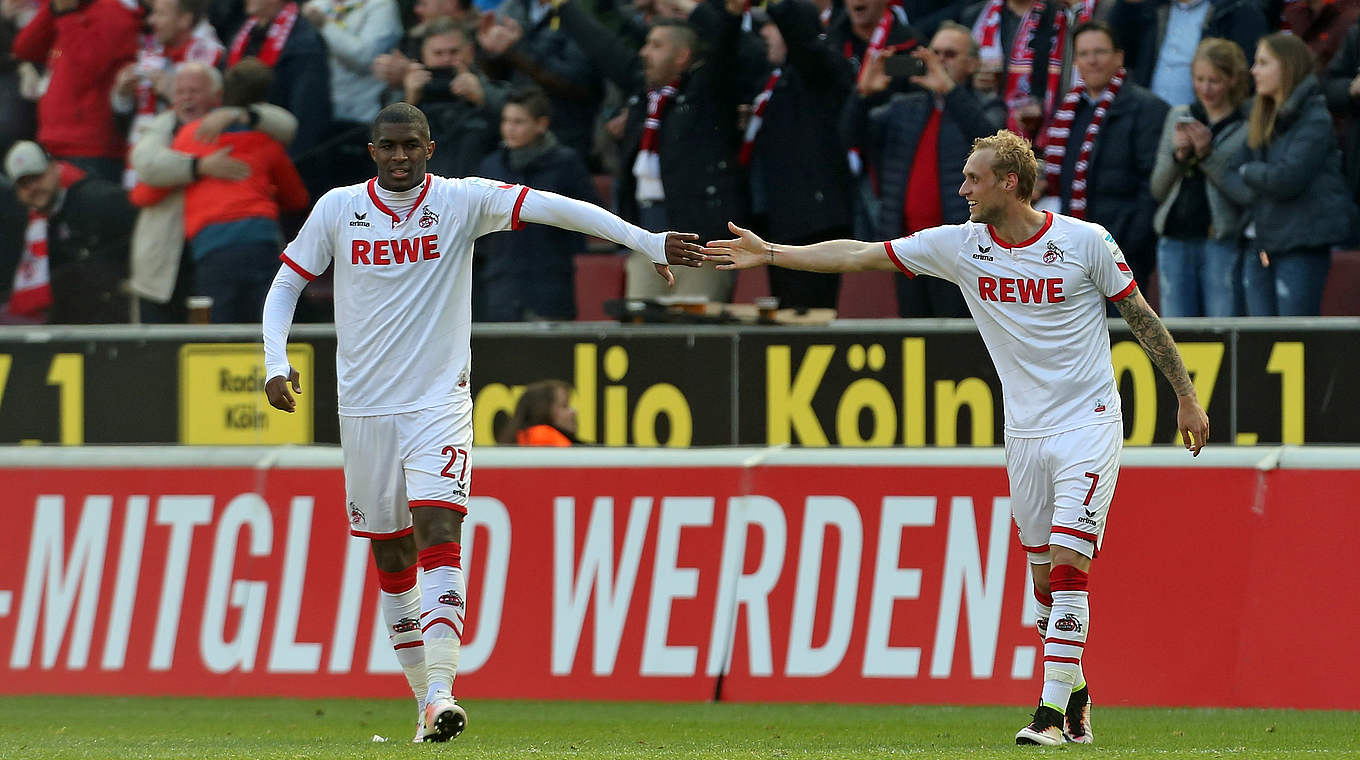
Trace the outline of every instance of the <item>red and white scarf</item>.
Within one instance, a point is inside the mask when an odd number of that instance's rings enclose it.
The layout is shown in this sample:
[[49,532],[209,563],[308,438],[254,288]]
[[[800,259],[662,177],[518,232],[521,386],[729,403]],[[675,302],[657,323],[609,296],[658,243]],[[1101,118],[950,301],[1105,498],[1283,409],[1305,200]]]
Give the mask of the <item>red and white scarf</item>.
[[761,93],[754,100],[750,117],[746,127],[743,143],[740,150],[739,160],[742,166],[750,166],[755,139],[763,123],[763,117],[774,88],[782,74],[782,68],[777,67],[773,71]]
[[[863,78],[866,62],[881,56],[887,45],[887,41],[895,18],[900,15],[906,24],[905,14],[899,3],[889,2],[885,9],[868,42],[864,54],[860,59],[856,75],[856,85]],[[857,146],[852,146],[848,149],[847,160],[853,176],[859,176],[863,170],[863,162],[860,150]],[[848,37],[844,42],[843,55],[848,60],[854,60],[854,53],[851,41]],[[895,52],[903,52],[915,46],[915,40],[910,40],[894,47]]]
[[[48,224],[46,215],[30,209],[25,234],[25,246],[16,268],[8,308],[10,314],[32,318],[40,317],[53,304],[48,253]],[[85,172],[65,162],[58,164],[60,172],[60,186],[64,190],[83,177]]]
[[[1008,111],[1007,129],[1032,138],[1015,116],[1019,106],[1027,102],[1031,94],[1031,74],[1033,69],[1034,37],[1045,6],[1045,0],[1036,0],[1021,20],[1012,43],[1006,69],[1003,99]],[[1000,61],[1005,55],[1001,39],[1001,16],[1005,8],[1005,0],[990,0],[973,27],[973,35],[980,45],[982,57]],[[1068,14],[1060,8],[1053,16],[1054,41],[1050,50],[1043,110],[1044,115],[1051,114],[1061,79],[1065,47],[1067,42]],[[1074,23],[1080,23],[1089,19],[1094,11],[1095,0],[1083,0]]]
[[[257,57],[265,64],[271,68],[276,65],[286,42],[299,15],[299,9],[296,3],[290,2],[284,6],[271,22],[261,49]],[[235,65],[243,56],[251,32],[257,23],[256,18],[252,17],[247,19],[233,41],[227,61],[227,67]]]
[[648,100],[647,113],[640,141],[640,148],[633,166],[633,171],[637,181],[636,199],[640,201],[664,200],[664,193],[661,185],[659,155],[657,151],[659,144],[659,129],[661,121],[672,99],[678,90],[679,79],[669,84],[649,91],[647,95]]
[[[1073,178],[1069,211],[1070,215],[1083,220],[1086,216],[1086,206],[1087,176],[1093,145],[1109,106],[1118,94],[1125,77],[1125,69],[1119,68],[1097,101],[1091,121],[1086,129],[1076,164]],[[1045,150],[1045,173],[1050,191],[1057,190],[1060,179],[1066,150],[1069,140],[1075,111],[1085,87],[1079,84],[1068,92],[1054,115],[1047,131],[1047,146]]]

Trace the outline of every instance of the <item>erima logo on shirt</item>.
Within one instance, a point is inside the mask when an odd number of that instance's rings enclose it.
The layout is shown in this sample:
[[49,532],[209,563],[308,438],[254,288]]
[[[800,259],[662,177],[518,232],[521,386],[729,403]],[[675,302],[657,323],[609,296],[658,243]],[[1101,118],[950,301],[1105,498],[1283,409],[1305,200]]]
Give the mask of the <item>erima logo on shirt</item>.
[[370,227],[370,223],[366,221],[366,213],[353,212],[355,219],[349,222],[349,227]]

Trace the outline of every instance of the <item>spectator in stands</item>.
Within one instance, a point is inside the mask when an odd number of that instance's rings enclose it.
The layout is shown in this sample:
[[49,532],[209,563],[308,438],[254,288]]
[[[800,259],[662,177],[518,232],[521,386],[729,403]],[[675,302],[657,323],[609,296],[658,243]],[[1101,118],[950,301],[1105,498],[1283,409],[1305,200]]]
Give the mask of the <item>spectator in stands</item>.
[[506,90],[504,85],[490,81],[475,65],[475,44],[469,29],[446,18],[430,22],[423,44],[420,63],[410,63],[404,79],[404,101],[421,108],[426,115],[437,150],[429,159],[428,170],[434,174],[450,177],[472,176],[481,159],[495,148]]
[[1152,222],[1157,205],[1150,194],[1149,183],[1168,106],[1149,91],[1127,79],[1122,50],[1111,27],[1104,22],[1089,21],[1075,27],[1073,34],[1076,67],[1083,83],[1068,92],[1050,120],[1046,136],[1044,176],[1041,180],[1047,208],[1103,225],[1118,241],[1136,278],[1147,280],[1153,272],[1155,247]]
[[1328,66],[1324,87],[1328,105],[1338,123],[1345,126],[1344,144],[1345,174],[1348,188],[1356,199],[1360,201],[1360,22],[1356,22],[1347,32],[1340,49]]
[[[688,21],[658,20],[640,51],[634,54],[572,0],[559,8],[561,28],[577,42],[603,74],[631,96],[620,150],[621,166],[617,189],[620,215],[648,230],[686,229],[697,232],[703,240],[725,237],[728,217],[746,219],[747,189],[737,155],[741,140],[735,117],[742,100],[740,83],[732,70],[740,33],[741,0],[704,0],[666,0],[683,11]],[[707,267],[699,269],[685,268],[676,271],[674,293],[727,302],[733,289],[733,274]],[[631,297],[652,297],[666,292],[648,259],[635,255],[628,258],[627,293]],[[698,47],[701,38],[707,42],[707,55]]]
[[1119,30],[1127,53],[1127,65],[1132,81],[1145,87],[1171,105],[1188,105],[1196,100],[1191,80],[1191,64],[1200,39],[1212,37],[1228,39],[1237,43],[1247,58],[1253,54],[1258,39],[1268,31],[1265,14],[1256,0],[1118,0],[1108,21]]
[[[250,175],[241,180],[199,176],[184,191],[185,232],[194,258],[194,294],[212,297],[212,321],[216,323],[249,323],[261,320],[264,299],[275,274],[277,258],[283,243],[278,221],[279,212],[305,209],[309,199],[301,180],[281,145],[267,134],[246,124],[233,124],[211,143],[198,137],[201,120],[183,125],[170,145],[173,150],[201,158],[214,155],[229,145],[232,157],[249,165]],[[270,90],[272,75],[268,65],[249,57],[226,71],[223,100],[226,107],[242,109],[263,101]],[[163,201],[173,190],[169,188],[152,188],[139,182],[131,195],[135,204],[146,207]]]
[[550,98],[553,114],[553,130],[560,142],[585,157],[589,156],[595,119],[604,96],[604,82],[600,74],[578,45],[561,30],[554,0],[505,0],[496,12],[483,15],[477,40],[484,57],[482,64],[489,75],[517,87],[533,85],[542,89]]
[[[768,15],[755,11],[756,28],[766,41],[769,67],[761,93],[755,98],[739,157],[750,170],[754,229],[771,237],[801,243],[851,236],[851,179],[842,144],[827,138],[837,130],[838,115],[853,84],[853,72],[842,56],[819,39],[821,31],[816,8],[806,0],[780,0],[767,6]],[[784,308],[837,308],[840,275],[768,268],[770,291]]]
[[18,201],[29,211],[24,250],[16,274],[8,308],[13,313],[40,319],[45,310],[51,323],[64,324],[119,323],[128,321],[128,302],[120,291],[128,257],[128,241],[134,215],[120,184],[87,173],[73,164],[52,158],[32,140],[16,142],[5,157],[4,168]]
[[1231,317],[1243,314],[1241,235],[1247,221],[1245,203],[1250,198],[1235,195],[1224,186],[1224,176],[1235,169],[1235,162],[1246,140],[1246,118],[1242,105],[1249,91],[1246,59],[1236,44],[1218,37],[1201,40],[1192,65],[1196,98],[1193,104],[1169,109],[1150,183],[1150,191],[1159,204],[1153,224],[1158,235],[1157,262],[1161,316],[1166,317]]
[[1096,0],[986,0],[964,13],[964,19],[972,24],[972,35],[979,44],[980,67],[997,78],[996,88],[1007,109],[1006,128],[1037,142],[1043,126],[1071,84],[1072,54],[1072,33],[1077,25],[1093,18]]
[[273,70],[273,83],[267,101],[290,111],[298,120],[297,133],[288,151],[312,192],[319,193],[329,189],[329,169],[323,143],[332,122],[332,103],[329,64],[326,43],[311,22],[301,16],[297,3],[286,0],[245,0],[246,19],[234,36],[228,48],[226,66],[232,67],[247,57],[255,57]]
[[215,68],[200,62],[180,63],[173,76],[171,109],[153,118],[131,151],[131,167],[146,185],[175,190],[159,202],[141,209],[133,229],[128,290],[138,301],[138,318],[145,323],[183,322],[186,318],[185,299],[193,290],[193,261],[184,230],[184,193],[178,191],[200,176],[234,182],[249,177],[251,165],[232,157],[230,145],[203,156],[180,152],[169,147],[179,127],[202,119],[196,136],[209,143],[227,127],[253,126],[286,147],[296,129],[296,119],[284,109],[263,102],[243,107],[222,107],[222,76]]
[[[124,118],[130,117],[128,147],[135,146],[157,115],[165,111],[172,98],[176,65],[186,62],[196,62],[216,67],[223,61],[225,51],[214,30],[203,17],[203,6],[199,0],[154,0],[147,21],[151,32],[143,37],[136,62],[125,65],[119,73],[112,91],[113,112]],[[125,186],[131,188],[136,182],[135,172],[130,167],[123,178]]]
[[[958,169],[970,155],[974,140],[994,133],[1001,128],[999,114],[988,114],[969,84],[979,62],[979,47],[966,27],[947,21],[933,37],[929,48],[897,55],[914,55],[926,63],[926,75],[911,78],[922,90],[895,96],[885,104],[869,109],[870,98],[891,86],[881,58],[868,62],[855,94],[845,109],[844,129],[846,138],[864,146],[878,177],[881,199],[874,239],[893,239],[943,224],[958,224],[968,221],[969,205],[958,193]],[[934,277],[912,278],[895,275],[899,315],[903,317],[967,317],[968,311],[956,284]]]
[[39,6],[36,0],[0,0],[0,154],[6,153],[13,143],[21,139],[33,139],[36,127],[33,102],[24,97],[22,86],[25,68],[36,77],[32,64],[17,61],[11,54],[12,44],[16,33],[35,16]]
[[544,446],[569,446],[579,443],[576,437],[576,411],[571,403],[572,388],[566,383],[558,380],[543,380],[526,386],[516,405],[511,419],[498,437],[498,443],[505,445]]
[[362,138],[381,107],[385,84],[373,74],[374,59],[395,46],[402,36],[400,13],[395,0],[311,0],[302,6],[302,14],[320,33],[329,55],[330,93],[332,100],[332,116],[324,159],[329,168],[328,186],[347,186],[371,177],[371,161]]
[[36,15],[14,38],[12,51],[15,58],[46,66],[50,80],[37,108],[37,140],[55,157],[77,166],[87,172],[116,182],[122,175],[126,150],[125,134],[115,122],[109,95],[119,71],[136,57],[138,14],[118,0],[53,0],[41,4]]
[[1331,61],[1342,45],[1347,32],[1360,16],[1360,0],[1293,0],[1285,3],[1281,15],[1281,28],[1300,37],[1314,54],[1319,74],[1326,71]]
[[1350,236],[1354,207],[1342,176],[1340,155],[1311,52],[1298,36],[1278,32],[1261,38],[1251,72],[1257,86],[1247,126],[1247,146],[1241,155],[1243,162],[1228,178],[1244,185],[1251,200],[1255,245],[1244,258],[1244,288],[1249,316],[1317,316],[1330,263],[1330,249]]
[[883,0],[849,0],[845,5],[845,14],[835,18],[826,32],[827,42],[847,60],[858,76],[867,58],[888,49],[903,49],[921,42],[920,35],[908,22],[901,5]]
[[[474,320],[502,322],[575,319],[574,255],[585,250],[585,241],[580,232],[534,224],[519,230],[497,232],[480,238],[475,245],[478,263],[484,304],[481,315],[474,308]],[[580,154],[559,142],[550,129],[551,105],[546,95],[538,89],[522,89],[511,94],[504,105],[500,129],[503,145],[484,159],[476,171],[477,176],[525,186],[599,204],[592,179]]]
[[403,80],[411,62],[420,60],[422,43],[428,33],[430,24],[439,19],[449,19],[463,27],[475,23],[476,18],[473,14],[471,0],[417,0],[413,9],[415,23],[407,27],[399,43],[395,48],[376,57],[372,68],[374,76],[381,80],[388,89],[400,92],[403,88]]

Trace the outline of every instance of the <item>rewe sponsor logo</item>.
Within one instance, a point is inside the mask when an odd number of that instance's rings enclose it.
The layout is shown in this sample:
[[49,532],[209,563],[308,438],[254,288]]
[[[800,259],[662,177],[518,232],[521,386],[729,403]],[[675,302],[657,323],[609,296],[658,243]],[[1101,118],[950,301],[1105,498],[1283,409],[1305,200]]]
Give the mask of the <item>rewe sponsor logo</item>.
[[437,235],[433,234],[413,238],[387,239],[372,241],[360,239],[352,241],[352,265],[383,266],[397,264],[413,263],[419,260],[428,261],[440,258]]
[[980,298],[985,301],[1008,303],[1059,303],[1066,300],[1062,292],[1063,278],[998,278],[981,275],[978,279],[978,293]]

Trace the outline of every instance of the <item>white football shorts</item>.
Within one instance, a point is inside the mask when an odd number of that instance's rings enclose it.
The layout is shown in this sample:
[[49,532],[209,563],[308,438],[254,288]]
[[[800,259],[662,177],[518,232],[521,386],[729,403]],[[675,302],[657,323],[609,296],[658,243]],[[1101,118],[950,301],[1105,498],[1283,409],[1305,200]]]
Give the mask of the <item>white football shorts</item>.
[[1065,547],[1091,558],[1098,555],[1118,475],[1123,432],[1122,422],[1115,421],[1036,438],[1007,438],[1005,442],[1006,465],[1010,483],[1012,511],[1021,542],[1032,564],[1050,564],[1050,545]]
[[348,516],[352,535],[380,539],[396,538],[412,532],[411,507],[426,506],[443,507],[465,514],[472,470],[470,459],[472,439],[472,400],[461,399],[440,406],[396,414],[373,416],[340,416],[340,436],[343,454]]

